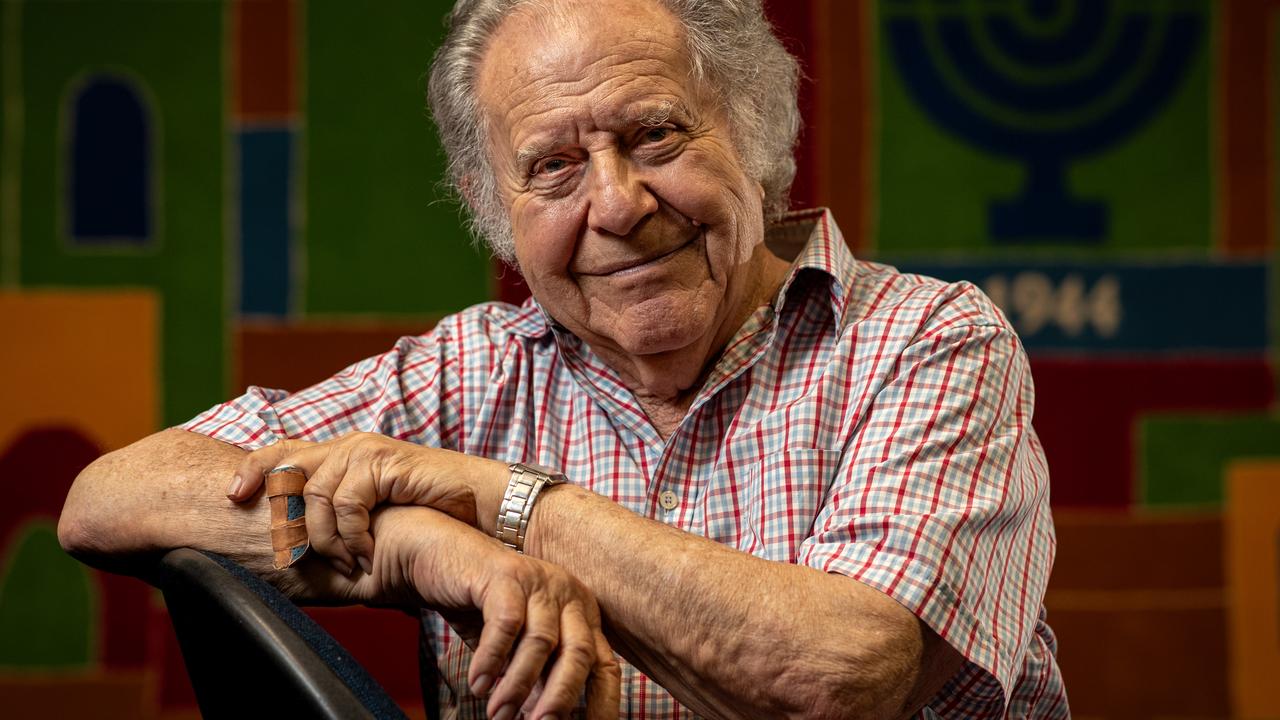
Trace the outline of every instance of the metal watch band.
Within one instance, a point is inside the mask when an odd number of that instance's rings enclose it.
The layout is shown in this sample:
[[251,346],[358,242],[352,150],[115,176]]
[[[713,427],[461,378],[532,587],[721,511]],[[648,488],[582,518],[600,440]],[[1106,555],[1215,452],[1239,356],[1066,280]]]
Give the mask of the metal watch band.
[[499,512],[495,529],[495,536],[505,544],[519,552],[523,552],[530,517],[537,497],[546,486],[566,482],[567,479],[563,473],[538,465],[521,463],[514,463],[509,466],[511,476]]

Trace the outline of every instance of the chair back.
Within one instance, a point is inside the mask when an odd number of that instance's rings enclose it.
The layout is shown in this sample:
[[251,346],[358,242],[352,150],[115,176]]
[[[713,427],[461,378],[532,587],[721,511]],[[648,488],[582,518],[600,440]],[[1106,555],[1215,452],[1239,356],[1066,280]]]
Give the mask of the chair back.
[[162,558],[153,581],[162,590],[202,715],[206,718],[260,717],[280,713],[284,717],[403,719],[407,718],[377,682],[327,632],[276,589],[241,566],[217,554],[183,548],[170,551]]

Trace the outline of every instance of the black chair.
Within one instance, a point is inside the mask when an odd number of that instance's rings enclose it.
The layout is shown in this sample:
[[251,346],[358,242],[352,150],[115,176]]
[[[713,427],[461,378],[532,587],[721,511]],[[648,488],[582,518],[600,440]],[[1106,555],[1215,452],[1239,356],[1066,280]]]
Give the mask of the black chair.
[[382,687],[319,625],[274,588],[239,565],[219,555],[182,548],[166,553],[151,580],[162,590],[203,718],[235,718],[267,716],[329,718],[407,718]]

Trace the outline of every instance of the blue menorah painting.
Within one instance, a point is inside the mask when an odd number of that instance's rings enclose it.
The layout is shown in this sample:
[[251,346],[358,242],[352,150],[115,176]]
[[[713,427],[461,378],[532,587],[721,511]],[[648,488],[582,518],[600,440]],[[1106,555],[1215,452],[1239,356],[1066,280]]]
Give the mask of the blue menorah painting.
[[938,125],[986,152],[1020,160],[1026,173],[1020,195],[991,201],[986,219],[992,240],[1002,243],[1057,241],[1097,244],[1107,236],[1108,206],[1095,199],[1073,197],[1066,181],[1067,163],[1101,153],[1125,140],[1156,116],[1179,88],[1206,32],[1207,10],[1203,0],[884,0],[882,7],[887,47],[909,95]]

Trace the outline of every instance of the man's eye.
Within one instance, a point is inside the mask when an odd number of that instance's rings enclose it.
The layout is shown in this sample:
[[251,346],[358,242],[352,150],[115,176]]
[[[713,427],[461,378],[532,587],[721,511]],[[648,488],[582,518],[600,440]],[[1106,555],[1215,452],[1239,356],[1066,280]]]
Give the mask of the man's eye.
[[560,158],[548,158],[543,160],[534,166],[531,174],[540,175],[554,174],[567,167],[569,163],[565,160]]
[[656,143],[665,140],[671,134],[672,130],[666,127],[653,127],[647,129],[643,135],[643,141],[651,143]]

